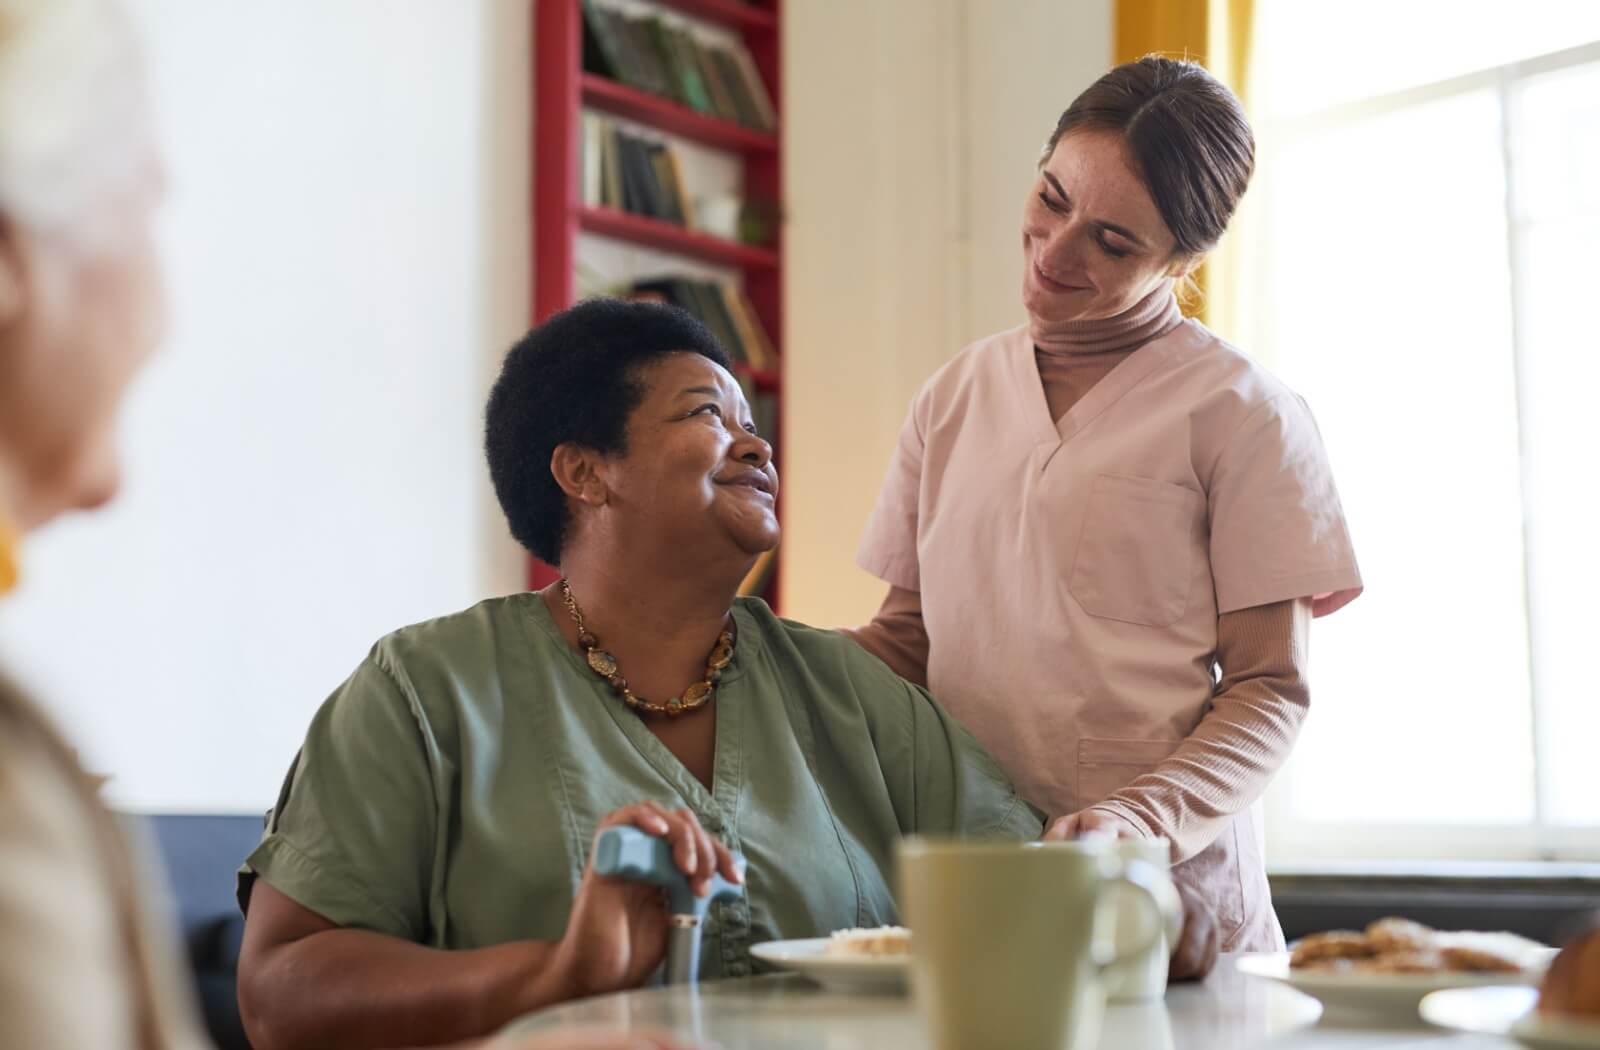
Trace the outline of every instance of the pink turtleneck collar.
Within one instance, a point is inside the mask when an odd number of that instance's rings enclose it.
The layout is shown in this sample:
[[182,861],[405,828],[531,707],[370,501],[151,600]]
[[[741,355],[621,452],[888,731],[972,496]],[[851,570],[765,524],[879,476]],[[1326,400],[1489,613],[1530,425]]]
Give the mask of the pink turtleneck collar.
[[1155,290],[1127,310],[1110,318],[1050,324],[1030,317],[1030,332],[1037,351],[1044,354],[1080,354],[1130,351],[1171,331],[1183,321],[1170,281],[1163,281]]

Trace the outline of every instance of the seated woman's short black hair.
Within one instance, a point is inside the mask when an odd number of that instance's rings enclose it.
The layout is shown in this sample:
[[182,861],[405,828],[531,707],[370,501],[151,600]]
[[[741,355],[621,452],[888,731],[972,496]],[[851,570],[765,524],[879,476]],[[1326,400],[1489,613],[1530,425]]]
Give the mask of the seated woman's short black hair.
[[555,315],[533,329],[509,351],[487,403],[485,445],[492,483],[514,538],[538,558],[558,564],[569,518],[565,496],[551,473],[551,458],[556,447],[569,441],[609,456],[626,452],[626,423],[646,392],[638,380],[641,368],[670,353],[695,352],[728,369],[730,358],[708,329],[685,311],[661,304],[600,298],[584,301]]

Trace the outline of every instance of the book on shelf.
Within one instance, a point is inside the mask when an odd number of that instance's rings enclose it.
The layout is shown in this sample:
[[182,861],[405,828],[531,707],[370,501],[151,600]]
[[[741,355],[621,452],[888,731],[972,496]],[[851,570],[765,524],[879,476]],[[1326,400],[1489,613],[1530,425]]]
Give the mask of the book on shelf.
[[645,90],[666,97],[683,100],[681,91],[666,56],[662,51],[659,41],[659,19],[652,17],[636,17],[618,16],[621,23],[633,42],[636,56],[642,65],[645,76]]
[[741,123],[740,112],[731,92],[717,68],[709,48],[689,47],[687,57],[696,63],[702,81],[706,87],[711,106],[711,112],[723,119]]
[[[583,0],[584,48],[583,60],[586,70],[653,94],[672,95],[672,83],[648,30],[638,19],[631,19],[614,10],[589,0]],[[596,46],[592,49],[587,46],[591,39]]]
[[749,51],[743,48],[735,48],[725,51],[737,65],[742,75],[741,80],[748,90],[756,111],[757,127],[770,131],[777,127],[777,117],[776,108]]
[[669,147],[662,147],[661,154],[665,160],[666,170],[665,175],[684,225],[689,228],[698,228],[697,218],[694,205],[687,193],[687,184],[678,153]]
[[707,52],[706,60],[716,72],[728,95],[730,109],[728,118],[747,127],[759,127],[759,115],[738,65],[726,51]]
[[636,297],[649,296],[684,309],[705,324],[736,361],[758,370],[773,370],[778,364],[775,349],[756,312],[742,289],[736,283],[680,276],[668,276],[635,282],[628,293]]
[[720,286],[722,292],[740,323],[741,333],[745,338],[745,354],[752,367],[766,371],[776,370],[779,365],[778,352],[756,310],[742,288],[735,284],[723,282]]
[[679,103],[692,110],[769,133],[777,128],[777,115],[772,99],[749,51],[741,44],[715,44],[700,39],[690,30],[654,15],[627,16],[593,0],[582,0],[583,70]]
[[611,141],[618,157],[618,165],[621,171],[623,196],[617,204],[624,210],[640,215],[657,216],[656,202],[651,192],[654,179],[648,167],[648,162],[642,143],[630,136],[614,131]]
[[693,38],[684,30],[669,26],[658,18],[650,21],[655,42],[666,59],[679,100],[697,112],[714,113],[710,95],[700,75]]
[[616,37],[606,17],[609,12],[602,11],[590,0],[582,0],[582,67],[585,71],[614,80],[623,81],[628,58],[621,50],[621,43]]
[[608,196],[606,188],[607,170],[604,150],[607,122],[593,113],[583,113],[581,120],[582,143],[581,148],[581,199],[586,205],[597,206]]
[[669,158],[669,150],[658,142],[645,146],[657,194],[658,213],[661,218],[679,225],[688,226],[688,211],[672,164]]
[[688,195],[681,163],[675,152],[664,143],[649,141],[622,131],[612,122],[592,114],[586,114],[582,124],[583,136],[581,190],[583,203],[590,206],[605,207],[647,216],[685,227],[694,226],[694,209]]

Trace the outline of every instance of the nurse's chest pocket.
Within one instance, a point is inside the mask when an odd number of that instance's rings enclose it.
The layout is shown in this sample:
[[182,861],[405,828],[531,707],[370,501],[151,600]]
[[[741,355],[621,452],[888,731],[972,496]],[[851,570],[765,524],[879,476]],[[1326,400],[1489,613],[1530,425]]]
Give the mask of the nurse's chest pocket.
[[1181,619],[1187,609],[1195,560],[1199,555],[1204,500],[1202,494],[1174,483],[1116,474],[1100,474],[1093,481],[1067,586],[1073,598],[1092,616],[1149,626],[1169,626]]

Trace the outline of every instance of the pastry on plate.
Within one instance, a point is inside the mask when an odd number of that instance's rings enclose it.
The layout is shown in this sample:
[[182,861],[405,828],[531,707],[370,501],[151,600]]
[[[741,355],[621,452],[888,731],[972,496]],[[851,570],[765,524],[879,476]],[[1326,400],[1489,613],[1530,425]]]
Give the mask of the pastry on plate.
[[907,955],[910,950],[911,930],[897,926],[883,926],[875,928],[856,928],[837,931],[832,934],[825,949],[826,954],[834,956],[887,957]]
[[1324,972],[1380,974],[1429,974],[1452,973],[1496,974],[1518,973],[1528,968],[1544,946],[1519,936],[1502,932],[1442,932],[1407,919],[1391,917],[1370,924],[1364,932],[1334,931],[1307,936],[1296,943],[1290,959],[1291,968]]
[[1329,969],[1335,968],[1327,964],[1339,961],[1370,957],[1375,952],[1363,933],[1352,931],[1330,931],[1306,936],[1297,942],[1291,955],[1291,967]]

